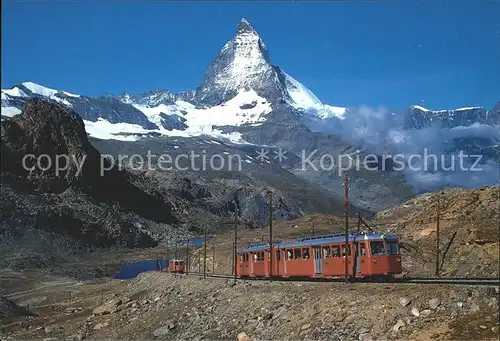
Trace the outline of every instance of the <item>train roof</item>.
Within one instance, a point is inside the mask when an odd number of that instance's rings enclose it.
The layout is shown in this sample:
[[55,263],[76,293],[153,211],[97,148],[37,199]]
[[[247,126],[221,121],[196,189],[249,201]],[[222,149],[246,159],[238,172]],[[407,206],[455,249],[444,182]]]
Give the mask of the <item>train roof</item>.
[[[298,240],[283,242],[273,243],[273,247],[282,249],[285,248],[320,245],[327,244],[340,243],[345,242],[345,234],[339,233],[337,234],[331,234],[307,237],[296,239]],[[347,237],[349,242],[365,240],[380,240],[382,239],[395,240],[399,237],[395,234],[389,233],[384,234],[378,233],[372,233],[368,234],[352,234]],[[237,252],[248,252],[261,251],[269,249],[269,243],[259,243],[250,245],[237,249]]]

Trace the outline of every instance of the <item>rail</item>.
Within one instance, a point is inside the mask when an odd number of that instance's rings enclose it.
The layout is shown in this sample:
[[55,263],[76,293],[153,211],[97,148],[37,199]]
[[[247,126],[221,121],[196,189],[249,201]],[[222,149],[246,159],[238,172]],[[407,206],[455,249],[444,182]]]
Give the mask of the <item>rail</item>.
[[[435,284],[458,285],[471,285],[494,286],[500,286],[500,278],[393,278],[373,279],[351,278],[351,282],[356,283],[382,283],[386,284],[390,283],[399,284]],[[344,277],[320,277],[316,278],[312,277],[294,277],[290,278],[274,277],[237,277],[237,280],[242,281],[253,281],[257,280],[272,281],[287,281],[310,282],[343,282],[345,281]],[[234,274],[215,274],[206,274],[207,277],[229,279],[234,279]],[[187,275],[199,276],[203,276],[203,273],[191,272]]]

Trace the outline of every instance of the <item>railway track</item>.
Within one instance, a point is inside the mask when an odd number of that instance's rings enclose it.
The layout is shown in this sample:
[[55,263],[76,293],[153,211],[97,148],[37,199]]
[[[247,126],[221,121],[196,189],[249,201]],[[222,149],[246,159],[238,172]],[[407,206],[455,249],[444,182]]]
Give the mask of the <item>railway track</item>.
[[[355,283],[381,283],[388,284],[392,283],[401,284],[434,284],[457,285],[497,286],[500,286],[500,278],[393,278],[390,280],[385,279],[383,280],[352,278],[350,282]],[[345,282],[345,278],[341,277],[337,278],[312,278],[308,277],[304,278],[280,278],[258,277],[248,277],[242,278],[238,277],[237,281],[280,281],[303,282]],[[228,279],[234,279],[234,275],[226,274],[208,274],[207,272],[206,277]],[[190,272],[186,275],[199,276],[203,276],[203,273],[194,272]],[[187,274],[181,274],[184,276]]]

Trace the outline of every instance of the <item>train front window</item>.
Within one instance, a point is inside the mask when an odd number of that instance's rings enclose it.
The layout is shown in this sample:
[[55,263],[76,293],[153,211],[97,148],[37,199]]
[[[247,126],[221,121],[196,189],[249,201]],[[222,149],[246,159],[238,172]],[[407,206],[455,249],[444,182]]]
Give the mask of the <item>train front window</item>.
[[385,244],[384,246],[384,241],[374,241],[370,242],[371,251],[371,255],[373,256],[377,256],[386,255]]
[[388,248],[391,256],[392,255],[398,255],[399,253],[399,245],[397,241],[389,241],[388,244]]

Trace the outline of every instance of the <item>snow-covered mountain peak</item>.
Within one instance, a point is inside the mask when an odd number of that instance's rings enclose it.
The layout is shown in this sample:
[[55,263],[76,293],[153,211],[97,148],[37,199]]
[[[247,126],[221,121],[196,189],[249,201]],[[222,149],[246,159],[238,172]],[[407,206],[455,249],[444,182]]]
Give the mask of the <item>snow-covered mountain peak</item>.
[[238,26],[238,33],[244,33],[244,32],[257,34],[253,27],[249,22],[249,21],[244,18],[242,18],[239,23]]
[[196,95],[197,101],[210,105],[217,105],[231,99],[241,90],[253,90],[260,96],[272,101],[278,99],[288,97],[278,69],[271,65],[267,49],[263,41],[252,26],[243,18],[238,25],[237,33],[234,38],[225,44],[210,66],[202,84],[198,89]]
[[65,91],[52,89],[35,83],[33,82],[23,82],[21,85],[30,91],[34,94],[37,94],[46,97],[51,97],[56,95],[57,94],[63,94],[70,97],[80,97],[79,95],[73,94]]

